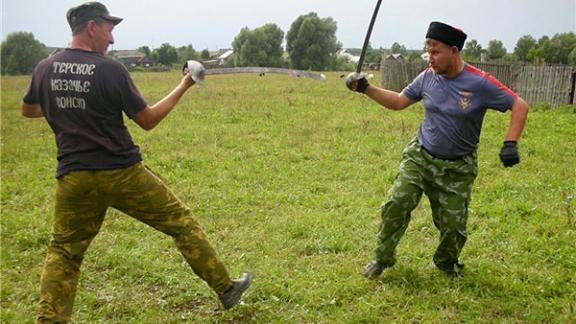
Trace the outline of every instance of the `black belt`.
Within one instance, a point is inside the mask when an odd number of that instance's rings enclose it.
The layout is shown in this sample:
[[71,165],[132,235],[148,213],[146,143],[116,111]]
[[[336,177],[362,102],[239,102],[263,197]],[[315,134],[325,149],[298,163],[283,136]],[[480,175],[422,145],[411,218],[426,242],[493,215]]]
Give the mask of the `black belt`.
[[428,153],[428,154],[437,159],[445,160],[450,161],[455,161],[462,160],[465,156],[458,157],[454,158],[449,158],[439,157],[434,154],[427,149],[422,145],[421,144],[421,148]]

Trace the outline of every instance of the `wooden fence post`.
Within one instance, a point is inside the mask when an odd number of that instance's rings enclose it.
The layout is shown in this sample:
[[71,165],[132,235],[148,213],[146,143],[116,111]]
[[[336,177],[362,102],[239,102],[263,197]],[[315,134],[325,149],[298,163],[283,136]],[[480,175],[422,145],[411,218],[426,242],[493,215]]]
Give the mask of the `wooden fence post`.
[[575,97],[576,91],[576,71],[574,71],[571,76],[571,84],[570,101],[569,101],[572,105],[576,105],[576,95]]

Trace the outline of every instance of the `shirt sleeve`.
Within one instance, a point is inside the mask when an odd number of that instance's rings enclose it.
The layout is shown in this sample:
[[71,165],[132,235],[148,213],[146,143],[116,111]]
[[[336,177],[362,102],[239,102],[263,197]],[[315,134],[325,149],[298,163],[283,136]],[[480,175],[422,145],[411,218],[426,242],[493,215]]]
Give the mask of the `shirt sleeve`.
[[135,85],[131,77],[127,71],[125,75],[126,79],[126,90],[122,94],[123,109],[129,118],[133,119],[134,115],[135,115],[146,107],[147,103]]
[[487,74],[484,80],[483,94],[486,106],[493,109],[503,112],[509,110],[512,106],[518,97],[518,95],[503,84],[491,75]]
[[116,77],[107,79],[115,81],[111,82],[106,82],[109,88],[110,93],[114,93],[122,107],[122,109],[131,120],[135,115],[146,107],[147,103],[135,85],[129,73],[122,65],[119,64],[114,66],[115,73]]
[[37,76],[38,72],[38,67],[36,67],[32,76],[31,82],[30,82],[22,100],[24,103],[32,105],[35,104],[39,104],[40,102],[39,87],[38,80],[41,79]]
[[413,101],[420,101],[422,98],[422,92],[424,80],[427,70],[426,70],[421,73],[407,86],[402,90],[401,94],[405,95],[407,98]]

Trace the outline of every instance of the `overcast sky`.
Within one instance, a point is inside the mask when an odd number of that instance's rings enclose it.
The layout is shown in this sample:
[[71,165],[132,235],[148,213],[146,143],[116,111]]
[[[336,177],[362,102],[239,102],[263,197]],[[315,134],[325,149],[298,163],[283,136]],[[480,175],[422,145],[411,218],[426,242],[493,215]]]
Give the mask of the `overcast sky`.
[[[376,0],[225,0],[202,1],[190,0],[103,0],[112,15],[125,18],[114,30],[115,42],[113,49],[135,49],[146,44],[153,49],[165,42],[177,47],[192,44],[196,50],[208,49],[231,48],[231,43],[242,27],[253,29],[268,23],[275,23],[286,33],[295,19],[301,15],[316,11],[320,17],[332,17],[338,24],[337,37],[344,47],[361,47]],[[427,25],[432,21],[441,21],[463,29],[468,35],[468,40],[476,39],[485,49],[491,39],[501,40],[508,51],[513,51],[516,41],[522,36],[528,34],[537,39],[544,35],[552,36],[557,33],[576,32],[576,0],[384,0],[371,40],[372,47],[389,47],[396,41],[410,49],[422,48]],[[68,9],[83,2],[72,0],[0,0],[2,4],[2,41],[8,33],[19,31],[32,32],[38,40],[48,46],[66,47],[70,40],[71,34],[64,15]]]

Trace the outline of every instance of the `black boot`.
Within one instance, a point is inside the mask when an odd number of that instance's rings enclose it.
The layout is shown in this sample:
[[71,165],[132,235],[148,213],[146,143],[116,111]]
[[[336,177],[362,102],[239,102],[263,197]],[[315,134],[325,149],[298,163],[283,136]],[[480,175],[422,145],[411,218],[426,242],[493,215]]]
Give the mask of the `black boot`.
[[228,290],[220,295],[219,296],[220,301],[225,309],[229,309],[236,305],[239,302],[242,295],[247,288],[251,285],[252,277],[250,272],[245,272],[239,279],[233,280],[233,286]]
[[367,264],[364,269],[363,276],[367,278],[377,278],[383,271],[387,266],[379,261],[375,260]]

